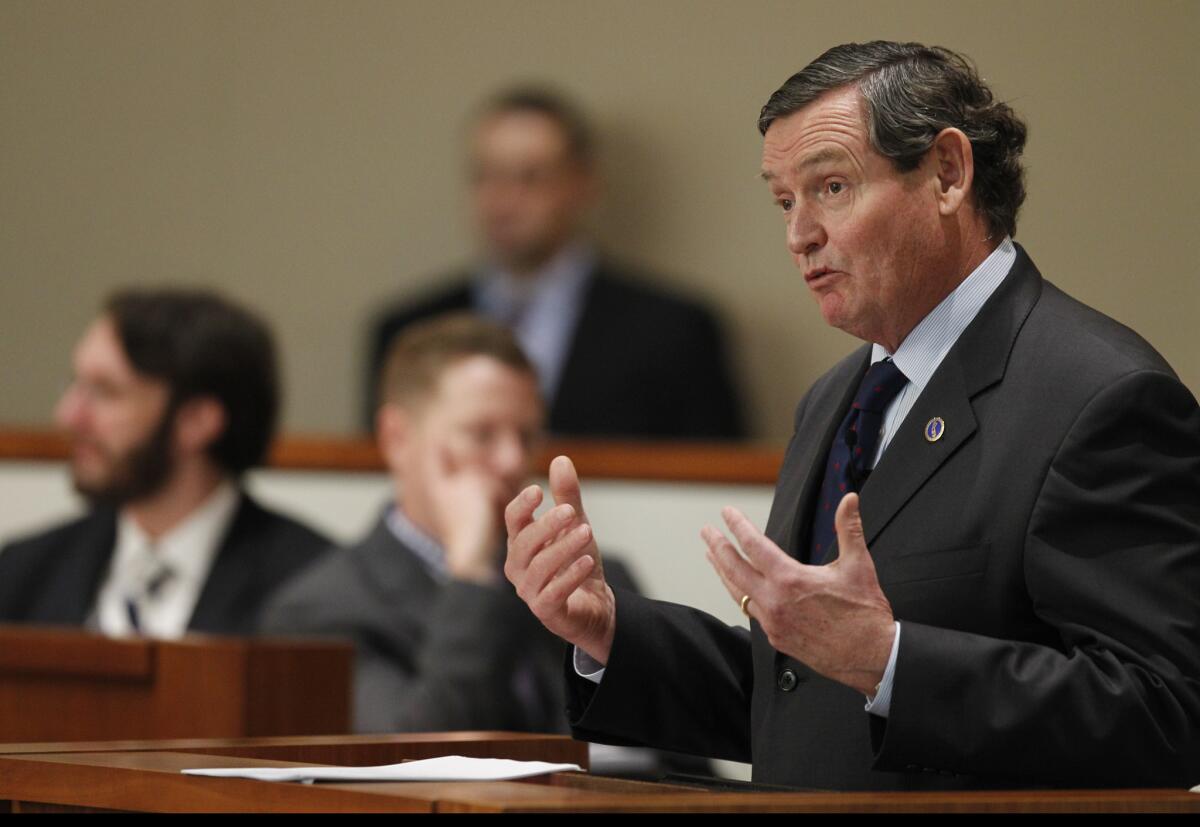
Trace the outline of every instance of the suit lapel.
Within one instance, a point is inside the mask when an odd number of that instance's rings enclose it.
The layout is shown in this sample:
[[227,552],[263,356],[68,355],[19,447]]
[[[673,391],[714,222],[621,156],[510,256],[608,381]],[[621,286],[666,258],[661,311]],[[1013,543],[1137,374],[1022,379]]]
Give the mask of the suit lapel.
[[[797,433],[790,446],[782,468],[768,523],[766,534],[793,557],[800,557],[811,529],[812,505],[822,482],[829,449],[869,363],[870,347],[865,347],[843,362],[843,369],[834,373],[824,387],[815,388],[797,427]],[[809,434],[820,434],[819,440],[806,438]]]
[[815,455],[808,458],[805,481],[800,494],[800,508],[795,511],[800,517],[792,528],[791,538],[792,544],[791,554],[795,557],[805,556],[801,552],[808,545],[812,531],[813,514],[818,492],[823,482],[828,456],[832,443],[851,404],[864,375],[869,367],[870,351],[868,346],[859,360],[856,368],[845,383],[838,403],[832,408],[833,415],[824,414],[824,422],[818,423],[822,437]]
[[388,525],[386,515],[377,522],[374,529],[360,547],[361,552],[353,558],[362,571],[364,581],[386,598],[427,601],[437,592],[438,584],[419,557],[400,541]]
[[[897,430],[879,463],[868,479],[861,492],[861,509],[866,542],[869,546],[895,514],[925,483],[957,448],[976,431],[976,420],[963,384],[960,366],[948,356]],[[924,435],[924,425],[934,417],[940,417],[946,424],[943,436],[935,442],[929,442]]]
[[256,529],[261,515],[260,508],[243,493],[235,514],[227,530],[188,624],[188,630],[221,634],[235,634],[245,630],[239,628],[245,613],[243,604],[248,593],[254,594],[256,567],[255,541],[258,534]]
[[577,416],[576,412],[585,406],[591,390],[588,384],[594,380],[596,366],[611,358],[608,351],[610,338],[606,329],[613,319],[623,318],[623,308],[615,296],[601,265],[597,265],[590,275],[582,297],[582,306],[563,361],[558,384],[549,414],[549,427],[551,431],[560,430],[563,422],[569,422]]
[[[1041,277],[1023,249],[1018,246],[1018,257],[1009,274],[953,346],[898,429],[880,461],[861,492],[861,505],[866,541],[869,546],[890,521],[955,451],[974,434],[978,427],[971,399],[1002,379],[1015,338],[1041,293]],[[945,421],[944,436],[931,443],[924,436],[925,425],[936,416]]]
[[60,581],[56,584],[48,584],[50,598],[43,610],[47,614],[36,619],[48,622],[62,622],[83,625],[95,606],[97,596],[115,551],[116,543],[116,512],[108,508],[99,508],[89,517],[80,534],[78,545],[66,558],[70,562],[58,568],[54,575]]

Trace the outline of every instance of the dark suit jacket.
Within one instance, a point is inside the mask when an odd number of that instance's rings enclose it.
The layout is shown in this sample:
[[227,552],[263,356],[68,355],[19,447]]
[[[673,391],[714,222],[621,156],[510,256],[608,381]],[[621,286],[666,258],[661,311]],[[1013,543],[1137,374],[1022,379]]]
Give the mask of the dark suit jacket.
[[[608,264],[600,264],[593,274],[555,397],[550,407],[548,428],[554,434],[605,437],[708,438],[741,438],[744,434],[738,396],[728,368],[719,327],[710,313],[699,305],[639,284]],[[413,303],[392,308],[380,319],[373,333],[368,380],[366,420],[370,428],[375,413],[377,376],[391,341],[409,323],[442,314],[473,309],[469,275],[461,274],[449,289]]]
[[355,644],[354,725],[361,732],[479,730],[564,731],[562,692],[557,670],[564,644],[541,627],[502,577],[495,588],[456,580],[439,581],[381,520],[362,542],[345,550],[333,550],[282,588],[263,612],[261,630],[265,634],[329,636],[352,640]]
[[[748,636],[690,609],[619,594],[616,633],[608,670],[599,689],[571,676],[571,712],[578,737],[631,740],[753,762],[756,781],[824,788],[916,788],[1002,785],[1179,786],[1200,782],[1200,408],[1159,355],[1136,334],[1066,296],[1041,278],[1022,249],[1011,273],[940,365],[860,493],[864,527],[882,587],[902,627],[890,715],[886,720],[863,713],[864,697],[772,649],[756,623]],[[870,358],[864,347],[816,382],[799,406],[766,533],[793,556],[810,535],[810,519],[829,444]],[[946,422],[944,437],[932,444],[923,437],[924,424],[936,415]],[[794,689],[785,691],[784,670],[799,676]]]
[[[86,516],[46,532],[8,545],[0,554],[0,622],[82,626],[93,607],[115,547],[117,514],[113,509],[98,508]],[[188,625],[188,631],[245,636],[254,632],[259,609],[271,591],[325,550],[331,541],[294,520],[264,509],[244,493]]]

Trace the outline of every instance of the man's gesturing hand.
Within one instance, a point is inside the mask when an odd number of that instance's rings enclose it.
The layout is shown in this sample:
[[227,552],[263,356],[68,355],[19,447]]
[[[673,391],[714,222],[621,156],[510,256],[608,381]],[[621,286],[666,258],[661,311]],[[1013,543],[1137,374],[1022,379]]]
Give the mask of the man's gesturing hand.
[[735,602],[749,594],[748,613],[759,623],[773,648],[805,663],[819,673],[871,696],[882,679],[895,635],[893,612],[879,585],[874,565],[865,543],[857,494],[848,494],[840,501],[835,518],[839,551],[839,559],[825,566],[807,566],[790,557],[758,530],[740,511],[727,507],[722,514],[742,553],[718,530],[706,525],[701,534],[708,547],[707,556]]
[[508,553],[504,569],[507,577],[536,616],[551,632],[577,646],[601,664],[607,664],[615,630],[615,599],[604,578],[598,548],[583,509],[578,476],[569,458],[559,456],[551,463],[549,477],[550,489],[557,506],[536,520],[533,514],[542,501],[541,488],[529,486],[509,504],[504,514],[508,533]]

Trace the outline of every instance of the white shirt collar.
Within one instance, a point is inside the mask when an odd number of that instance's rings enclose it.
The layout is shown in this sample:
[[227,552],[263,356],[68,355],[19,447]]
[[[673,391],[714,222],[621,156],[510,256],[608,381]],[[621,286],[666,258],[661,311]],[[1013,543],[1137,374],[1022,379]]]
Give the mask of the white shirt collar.
[[1015,262],[1016,250],[1011,238],[1006,236],[993,252],[923,319],[908,335],[892,355],[882,345],[873,344],[871,360],[872,364],[890,356],[918,393],[924,388],[948,352],[988,299],[1003,281]]
[[96,608],[98,625],[106,634],[119,635],[133,632],[125,602],[131,598],[145,599],[145,585],[164,565],[172,573],[150,600],[138,608],[143,633],[154,637],[175,638],[184,634],[203,588],[240,503],[240,493],[233,483],[227,480],[221,483],[197,509],[164,535],[153,542],[126,510],[118,515],[116,544],[109,571],[99,593]]
[[418,527],[406,516],[400,506],[393,506],[388,509],[385,519],[387,526],[395,538],[419,558],[433,577],[439,580],[448,579],[448,571],[445,559],[445,553],[441,544]]
[[538,270],[524,276],[517,276],[506,268],[495,264],[485,266],[480,272],[478,282],[478,300],[484,312],[500,314],[515,302],[531,302],[548,293],[576,292],[581,288],[594,268],[596,259],[594,251],[585,243],[578,241],[567,245]]

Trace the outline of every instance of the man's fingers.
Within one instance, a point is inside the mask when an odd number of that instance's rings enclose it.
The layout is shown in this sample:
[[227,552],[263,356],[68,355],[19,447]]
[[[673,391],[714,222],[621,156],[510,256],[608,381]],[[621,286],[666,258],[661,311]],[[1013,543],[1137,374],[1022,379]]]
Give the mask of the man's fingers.
[[570,596],[587,581],[595,565],[595,559],[588,555],[579,558],[559,572],[540,592],[535,599],[533,608],[544,612],[564,606]]
[[556,538],[554,541],[533,554],[525,570],[520,589],[523,595],[536,595],[563,569],[571,565],[583,556],[592,557],[587,551],[592,538],[590,526],[582,524]]
[[762,583],[762,575],[751,566],[721,532],[710,526],[705,526],[700,535],[708,547],[708,559],[732,597],[736,601],[740,601],[743,595],[757,593]]
[[505,509],[505,524],[510,541],[516,538],[520,532],[532,522],[534,513],[542,501],[543,495],[541,489],[535,485],[530,485],[514,498]]
[[722,510],[723,519],[738,542],[743,552],[756,569],[765,574],[770,574],[778,570],[781,565],[793,561],[769,539],[741,512],[737,508],[727,507]]
[[706,557],[734,602],[741,606],[745,597],[752,598],[745,601],[744,613],[748,616],[758,621],[759,617],[756,612],[758,608],[751,592],[743,592],[730,581],[722,570],[711,549],[706,552]]
[[858,559],[868,554],[859,505],[859,496],[855,493],[848,493],[841,500],[835,513],[835,526],[838,542],[838,560],[851,560]]
[[558,456],[552,462],[549,469],[549,483],[552,496],[555,502],[560,505],[568,504],[574,507],[579,514],[584,514],[581,491],[577,473],[572,461],[567,456]]

